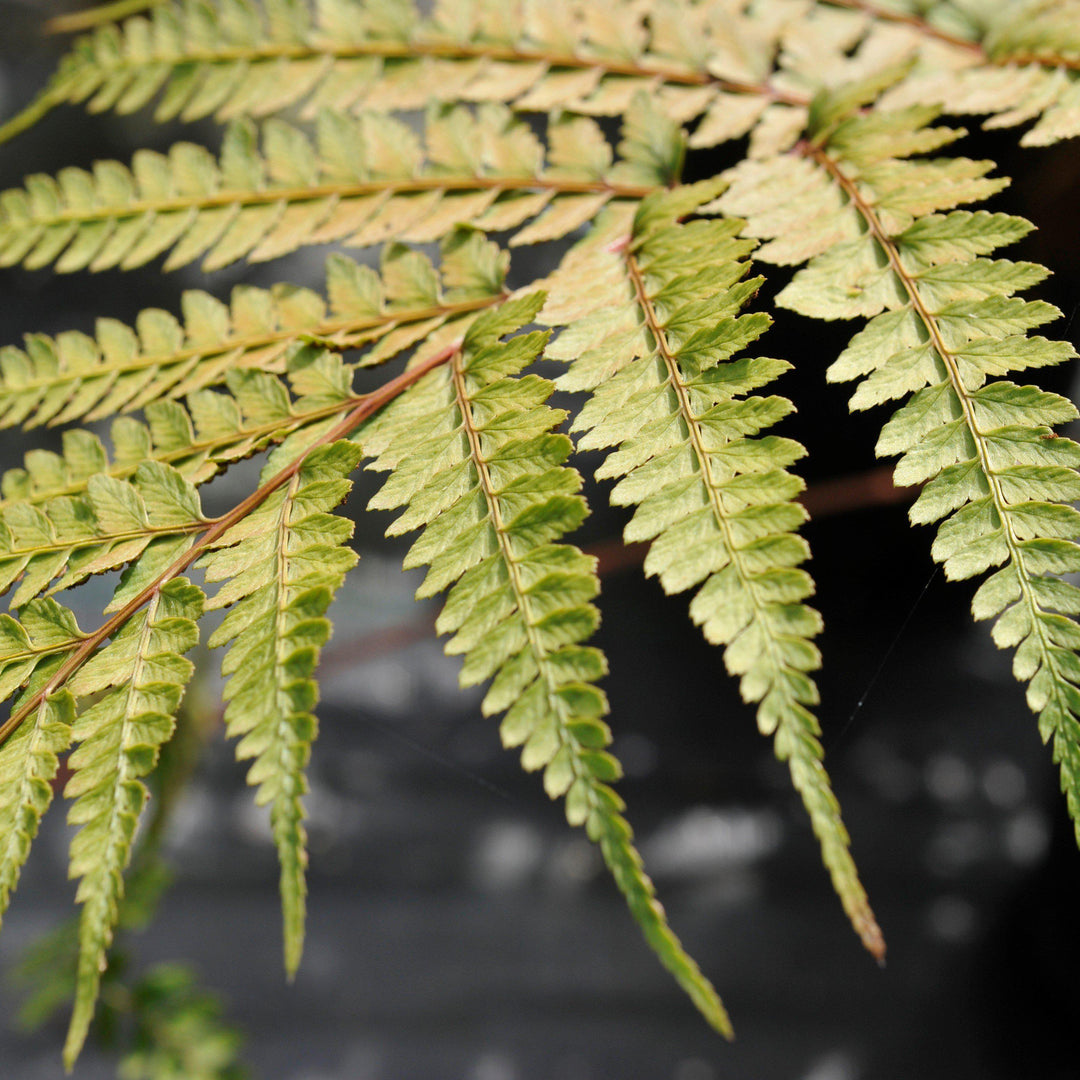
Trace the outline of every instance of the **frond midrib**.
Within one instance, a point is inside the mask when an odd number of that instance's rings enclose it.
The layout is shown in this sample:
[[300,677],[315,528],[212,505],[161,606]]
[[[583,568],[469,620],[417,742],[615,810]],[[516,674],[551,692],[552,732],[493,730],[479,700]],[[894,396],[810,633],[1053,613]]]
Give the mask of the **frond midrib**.
[[[557,683],[552,674],[547,650],[537,634],[527,590],[522,580],[518,557],[514,553],[496,490],[481,445],[479,428],[475,421],[461,365],[463,353],[459,350],[451,360],[449,367],[455,392],[456,402],[467,437],[474,466],[489,509],[491,525],[495,533],[502,561],[507,570],[516,605],[521,614],[529,646],[548,691],[548,696],[560,717],[559,736],[561,745],[571,745],[575,751],[580,751],[580,744],[566,728],[566,707],[556,692]],[[571,759],[575,779],[589,778],[582,773],[576,752]]]
[[[708,495],[714,518],[723,536],[725,547],[743,587],[752,598],[757,620],[764,626],[770,625],[764,617],[765,610],[751,576],[747,573],[741,552],[732,534],[728,516],[721,503],[709,456],[702,442],[700,429],[678,366],[646,289],[641,270],[633,253],[628,250],[625,255],[630,278],[633,284],[637,301],[641,309],[653,340],[668,372],[668,383],[676,394],[681,419],[687,430]],[[779,671],[781,664],[777,655],[774,635],[770,632],[767,636],[773,668]]]
[[127,530],[121,532],[79,537],[65,540],[59,539],[45,543],[35,543],[28,547],[0,550],[0,564],[26,556],[66,551],[70,553],[84,548],[145,538],[182,535],[200,531],[216,520],[211,518],[201,521],[165,526],[148,525],[144,528]]
[[[312,44],[289,42],[265,42],[255,46],[226,45],[215,49],[196,49],[173,54],[162,54],[145,61],[132,61],[126,57],[103,64],[95,63],[100,70],[115,73],[138,70],[163,63],[220,63],[282,59],[312,59],[324,56],[339,59],[367,57],[408,60],[423,57],[440,59],[481,60],[515,63],[540,63],[552,68],[599,70],[604,74],[643,79],[657,79],[664,82],[692,86],[712,86],[732,92],[760,95],[792,105],[808,105],[810,98],[761,83],[752,83],[722,78],[693,68],[667,65],[652,57],[638,63],[601,56],[592,56],[477,42],[462,43],[429,41],[397,42],[386,40],[341,43],[326,40]],[[63,93],[62,81],[56,92]]]
[[[107,888],[96,892],[84,902],[80,939],[75,1002],[63,1053],[65,1064],[69,1070],[80,1052],[92,1019],[99,988],[102,968],[101,960],[112,939],[114,926],[108,909],[122,899],[124,883],[123,874],[131,849],[124,837],[121,823],[123,816],[118,801],[113,797],[107,810],[106,847],[93,871],[95,875],[104,875]],[[142,625],[131,671],[125,674],[127,692],[123,716],[119,723],[112,791],[124,791],[132,782],[142,788],[145,801],[145,786],[141,784],[131,756],[128,752],[134,703],[136,699],[138,682],[146,661],[145,653],[152,636],[152,622],[161,594],[156,591],[150,598]],[[105,941],[88,956],[84,936],[84,927],[91,911],[104,908],[104,917],[98,916],[97,923],[105,929]],[[82,977],[88,974],[94,979],[89,994]],[[81,828],[89,828],[95,823],[87,822]]]
[[459,176],[434,174],[415,178],[393,178],[345,183],[324,183],[293,187],[221,190],[204,194],[180,195],[157,199],[141,199],[117,205],[104,205],[78,210],[66,209],[52,214],[29,217],[30,225],[42,227],[107,220],[123,220],[151,213],[165,213],[242,206],[309,202],[332,197],[351,198],[369,195],[483,190],[506,191],[553,191],[559,194],[609,194],[617,198],[641,199],[657,189],[653,186],[605,181],[576,180],[542,175],[506,176]]

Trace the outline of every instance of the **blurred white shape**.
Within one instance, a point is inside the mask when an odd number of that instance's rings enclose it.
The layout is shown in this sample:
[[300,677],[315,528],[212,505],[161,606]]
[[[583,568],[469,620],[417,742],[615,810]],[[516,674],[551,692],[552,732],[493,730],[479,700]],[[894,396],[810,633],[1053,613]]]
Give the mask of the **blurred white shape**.
[[200,848],[204,839],[218,826],[215,795],[206,785],[196,780],[189,784],[171,808],[168,819],[168,826],[165,836],[166,849],[172,853]]
[[366,1042],[351,1044],[347,1051],[340,1072],[341,1080],[379,1080],[386,1075],[383,1068],[384,1054],[379,1048]]
[[271,843],[273,839],[268,808],[256,806],[252,792],[243,789],[233,797],[230,819],[232,830],[237,837],[250,844],[259,845]]
[[494,891],[503,891],[521,887],[537,872],[543,859],[544,847],[540,833],[530,825],[513,821],[496,821],[482,829],[472,854],[472,880],[479,889]]
[[1050,839],[1047,821],[1039,811],[1027,807],[1013,815],[1005,824],[1003,840],[1007,854],[1014,863],[1025,866],[1035,863],[1045,854]]
[[573,1054],[555,1061],[549,1074],[550,1080],[591,1080],[595,1075],[591,1066],[586,1058],[579,1054]]
[[941,802],[959,802],[969,797],[973,792],[975,780],[972,768],[960,758],[952,754],[940,753],[932,756],[926,764],[924,772],[924,781],[931,796]]
[[[365,810],[354,801],[339,796],[309,773],[309,791],[303,800],[307,816],[306,824],[312,849],[326,851],[357,835],[365,824]],[[255,804],[253,791],[247,787],[233,797],[231,818],[234,834],[246,842],[257,845],[270,843],[272,839],[268,808]]]
[[409,711],[415,696],[415,672],[398,658],[383,658],[378,660],[352,668],[347,677],[337,677],[332,680],[334,696],[341,697],[341,683],[348,683],[350,701],[377,711],[399,715]]
[[695,807],[684,813],[674,821],[659,828],[641,843],[642,854],[653,873],[689,877],[706,876],[714,872],[747,865],[760,860],[778,848],[782,835],[782,824],[777,814],[770,810],[717,809],[706,807]]
[[320,673],[320,691],[322,701],[345,708],[362,708],[394,718],[414,713],[425,698],[444,702],[448,696],[463,708],[482,697],[482,688],[459,689],[458,679],[461,663],[460,657],[447,657],[432,632],[431,640],[418,640],[388,653],[365,659],[362,648],[358,647],[355,657],[351,656],[344,634],[340,633]]
[[822,1056],[812,1063],[810,1068],[800,1080],[858,1080],[859,1072],[855,1059],[847,1050],[833,1050]]
[[467,1080],[517,1080],[520,1075],[516,1063],[510,1055],[503,1051],[491,1050],[482,1053],[467,1073]]
[[984,768],[981,781],[982,788],[988,800],[994,805],[1003,809],[1009,809],[1018,806],[1024,799],[1027,793],[1027,780],[1022,770],[1013,762],[1007,759],[995,759]]
[[965,898],[954,895],[945,895],[937,898],[930,904],[926,913],[926,921],[928,930],[931,935],[941,941],[953,944],[964,944],[970,941],[974,935],[976,924],[976,912],[974,906]]

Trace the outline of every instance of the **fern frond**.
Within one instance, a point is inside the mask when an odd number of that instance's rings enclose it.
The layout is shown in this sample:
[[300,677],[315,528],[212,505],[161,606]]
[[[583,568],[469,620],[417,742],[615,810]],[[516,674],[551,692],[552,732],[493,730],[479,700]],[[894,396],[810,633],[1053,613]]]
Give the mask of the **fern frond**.
[[417,337],[493,303],[500,296],[508,262],[504,252],[475,233],[454,232],[443,243],[444,258],[437,271],[423,255],[393,244],[383,249],[381,274],[342,255],[332,255],[327,261],[327,301],[313,291],[282,284],[270,290],[244,285],[235,287],[228,306],[202,290],[185,292],[182,303],[183,322],[160,308],[143,310],[132,328],[112,319],[99,319],[94,336],[69,331],[55,337],[27,335],[24,348],[0,347],[0,426],[62,424],[81,419],[89,421],[148,406],[164,398],[177,398],[224,382],[228,372],[245,369],[280,373],[305,345],[316,344],[341,350],[373,346],[364,363],[383,362],[414,343]]
[[143,973],[131,991],[135,1028],[132,1050],[121,1061],[119,1074],[126,1080],[155,1080],[166,1077],[182,1077],[186,1080],[241,1080],[246,1074],[236,1060],[243,1039],[241,1034],[222,1020],[220,1002],[198,984],[192,971],[180,965],[162,963]]
[[[275,832],[282,852],[288,964],[298,962],[303,910],[302,771],[313,730],[307,711],[315,697],[309,675],[329,627],[321,617],[332,587],[356,557],[338,545],[352,529],[323,512],[323,504],[335,505],[349,485],[336,477],[359,458],[357,447],[339,440],[450,355],[445,349],[366,397],[338,422],[315,426],[271,456],[260,488],[193,540],[187,536],[161,559],[144,554],[126,570],[111,607],[120,609],[92,634],[82,634],[70,613],[52,600],[32,600],[22,612],[22,625],[5,615],[0,622],[5,639],[0,657],[0,680],[7,695],[29,678],[29,684],[0,730],[1,743],[36,715],[39,723],[0,753],[0,813],[14,814],[18,827],[0,865],[6,900],[43,807],[40,776],[52,769],[51,747],[23,741],[63,736],[53,721],[54,711],[66,707],[67,695],[97,699],[73,724],[69,735],[80,744],[68,761],[74,771],[64,793],[74,800],[68,821],[83,826],[72,842],[71,874],[82,878],[76,898],[82,905],[76,999],[64,1055],[69,1069],[85,1041],[123,893],[123,876],[146,791],[140,779],[154,768],[161,745],[172,735],[174,714],[193,666],[181,656],[197,641],[196,621],[203,612],[203,593],[178,575],[204,555],[210,580],[231,579],[213,598],[213,607],[239,602],[212,640],[222,643],[244,633],[240,646],[245,664],[267,657],[266,640],[251,637],[265,622],[260,606],[271,593],[280,606],[271,613],[269,662],[277,681],[268,691],[230,679],[229,728],[249,733],[239,749],[242,756],[258,756],[250,778],[261,784],[260,796],[273,798]],[[288,543],[269,567],[247,563],[263,553],[251,529],[264,505]],[[155,516],[171,514],[195,497],[190,487],[176,485],[153,492]],[[235,645],[225,663],[227,674],[240,666]],[[270,711],[270,724],[246,711],[250,705]]]
[[326,106],[334,110],[423,108],[433,101],[503,102],[528,111],[568,110],[599,115],[618,115],[638,91],[657,92],[658,101],[675,120],[690,121],[730,92],[760,98],[763,102],[792,100],[783,88],[766,82],[784,24],[751,10],[657,3],[649,13],[626,6],[609,10],[574,1],[462,2],[428,17],[410,3],[390,5],[343,0],[321,0],[312,16],[305,5],[226,0],[216,8],[203,4],[163,4],[146,17],[103,27],[77,42],[44,92],[28,111],[0,128],[0,143],[60,104],[85,102],[91,111],[135,112],[157,97],[156,120],[269,115],[303,102],[307,119]]
[[[953,114],[990,114],[983,126],[987,128],[1010,127],[1037,121],[1020,139],[1022,146],[1042,146],[1080,135],[1080,3],[1074,0],[1024,0],[990,5],[982,18],[971,11],[954,54],[934,55],[934,61],[917,68],[909,78],[879,101],[882,108],[900,108],[914,104],[937,104]],[[924,33],[950,38],[914,13],[901,17]]]
[[[92,575],[114,569],[138,559],[145,573],[166,566],[190,544],[190,536],[205,529],[207,524],[192,486],[175,470],[156,462],[141,462],[130,484],[96,472],[88,479],[84,498],[55,498],[41,509],[25,503],[10,504],[0,511],[0,593],[19,582],[10,605],[19,608],[58,579],[51,591],[66,589]],[[122,606],[127,589],[120,589],[113,606]]]
[[[4,623],[9,640],[6,652],[0,652],[0,685],[9,696],[45,655],[63,654],[62,663],[43,688],[24,697],[0,727],[0,746],[48,696],[64,686],[108,640],[118,634],[131,619],[233,527],[241,523],[280,488],[291,483],[310,453],[350,435],[357,427],[429,371],[446,363],[457,344],[434,351],[419,351],[410,368],[378,389],[347,403],[347,411],[336,407],[286,438],[274,462],[284,453],[291,461],[261,483],[259,487],[227,513],[209,523],[197,540],[185,535],[177,538],[173,561],[143,554],[126,572],[108,609],[116,612],[93,633],[80,632],[70,611],[50,600],[32,600],[22,612],[23,625]],[[168,478],[158,491],[152,484],[143,489],[155,498],[155,513],[188,515],[197,503],[197,494],[187,482],[165,469]],[[317,378],[311,381],[321,389],[324,380]]]
[[[226,373],[227,389],[199,391],[188,396],[187,407],[175,401],[156,401],[145,406],[147,425],[123,416],[110,427],[113,456],[110,461],[103,442],[92,432],[76,429],[63,432],[62,452],[31,450],[24,459],[25,467],[7,470],[3,476],[3,498],[0,502],[0,516],[13,512],[17,522],[38,520],[27,508],[40,507],[47,518],[56,518],[56,526],[42,526],[45,536],[72,515],[75,499],[84,501],[91,484],[132,478],[150,460],[174,468],[186,482],[197,485],[213,477],[226,463],[243,458],[296,431],[335,417],[362,403],[366,396],[351,394],[352,370],[335,354],[316,348],[314,354],[298,353],[289,379],[294,387],[308,387],[311,392],[293,399],[284,381],[277,376],[250,370]],[[92,529],[92,519],[84,524]]]
[[[1028,232],[1028,222],[1008,215],[953,209],[997,191],[1006,181],[984,178],[990,164],[962,159],[909,161],[904,157],[926,138],[927,110],[913,109],[846,119],[803,148],[809,171],[797,181],[804,210],[819,197],[850,238],[833,247],[822,217],[807,213],[797,246],[814,257],[779,296],[779,302],[814,317],[871,319],[829,370],[830,380],[862,380],[850,403],[853,410],[908,399],[886,425],[876,448],[880,455],[902,455],[894,473],[897,485],[925,485],[910,514],[913,523],[941,522],[931,551],[950,579],[969,579],[999,566],[974,595],[973,612],[978,619],[997,618],[992,635],[999,647],[1016,647],[1013,671],[1024,682],[1044,740],[1052,740],[1071,814],[1080,823],[1080,629],[1072,617],[1080,612],[1080,591],[1058,576],[1080,569],[1080,514],[1070,504],[1080,497],[1080,445],[1054,435],[1051,427],[1077,417],[1075,406],[1063,397],[999,378],[1011,372],[1061,363],[1077,355],[1071,345],[1027,334],[1061,314],[1049,304],[1014,296],[1041,280],[1047,271],[1033,264],[984,257]],[[774,236],[786,199],[797,193],[776,175],[766,184],[756,168],[739,168],[720,204],[748,215],[752,233]],[[786,254],[792,242],[789,232],[779,242]]]
[[423,145],[409,125],[382,114],[366,113],[356,120],[322,111],[314,144],[302,131],[279,120],[268,121],[262,129],[262,154],[257,150],[257,131],[250,121],[237,121],[227,128],[220,163],[202,147],[180,142],[167,155],[138,151],[130,170],[117,162],[98,162],[93,171],[63,169],[55,180],[43,174],[27,178],[26,187],[0,194],[0,266],[42,267],[54,262],[58,271],[137,267],[170,250],[164,269],[174,269],[201,257],[206,271],[245,257],[254,261],[274,258],[305,245],[341,241],[350,246],[369,246],[393,239],[421,242],[438,240],[460,224],[503,231],[537,219],[514,234],[511,245],[557,238],[582,225],[612,198],[636,199],[672,180],[671,163],[656,160],[649,145],[630,137],[623,143],[626,160],[586,176],[572,158],[569,170],[553,136],[551,161],[545,167],[543,147],[527,126],[499,106],[487,106],[474,115],[462,106],[429,114]]
[[431,372],[357,434],[376,469],[392,473],[370,505],[378,509],[406,508],[387,531],[393,535],[424,528],[406,557],[405,567],[429,566],[418,597],[451,588],[436,628],[452,635],[446,652],[465,655],[460,680],[466,686],[493,679],[481,706],[486,716],[506,711],[499,730],[505,747],[520,747],[523,768],[543,771],[544,788],[552,799],[564,796],[567,821],[584,827],[599,847],[649,944],[715,1029],[730,1036],[730,1022],[714,989],[671,931],[635,848],[621,798],[608,785],[622,773],[617,762],[605,749],[612,737],[603,719],[608,703],[594,683],[606,673],[606,660],[597,649],[580,644],[595,630],[600,617],[591,602],[599,590],[594,561],[560,539],[587,515],[578,473],[563,464],[572,448],[569,438],[551,431],[566,415],[544,404],[555,387],[548,380],[519,373],[539,356],[548,335],[536,331],[500,341],[535,317],[544,298],[534,293],[479,317],[448,364]]
[[593,392],[573,422],[581,451],[615,447],[596,473],[598,479],[618,479],[611,495],[612,504],[638,507],[623,535],[628,542],[650,542],[645,568],[669,594],[699,587],[689,611],[709,642],[724,645],[727,669],[739,678],[743,699],[758,703],[757,720],[763,734],[775,736],[776,754],[786,762],[809,814],[838,895],[862,942],[877,957],[885,946],[850,855],[846,831],[822,764],[818,725],[808,707],[818,703],[818,691],[808,672],[820,666],[820,654],[810,640],[820,631],[820,615],[802,602],[814,591],[810,576],[798,567],[810,554],[796,530],[807,515],[796,499],[804,484],[785,470],[806,451],[792,439],[758,435],[794,408],[786,398],[752,395],[791,365],[772,359],[730,359],[767,329],[766,314],[738,314],[763,279],[745,279],[754,242],[737,238],[740,220],[676,222],[717,193],[716,180],[647,198],[634,216],[612,212],[598,231],[574,248],[547,283],[554,293],[542,316],[546,323],[568,326],[546,355],[571,364],[558,383],[561,389]]
[[71,876],[81,878],[76,899],[83,904],[79,934],[80,943],[75,1004],[64,1051],[65,1066],[70,1070],[83,1045],[93,1014],[101,977],[123,894],[123,873],[130,859],[133,836],[148,793],[140,779],[153,769],[161,745],[173,734],[174,715],[194,666],[182,656],[199,640],[195,621],[202,615],[203,593],[180,577],[162,586],[144,609],[131,617],[108,645],[79,669],[67,684],[76,697],[105,693],[75,719],[71,734],[79,744],[68,760],[72,773],[64,794],[74,800],[67,820],[81,826],[71,844]]
[[[71,740],[71,726],[74,719],[74,700],[69,693],[63,691],[40,703],[34,714],[0,750],[0,900],[0,923],[16,886],[41,819],[52,801],[52,785],[59,768],[58,756],[68,748]],[[14,620],[8,620],[1,630],[10,638]],[[39,681],[48,674],[43,667]]]
[[[329,639],[330,625],[324,616],[333,595],[358,557],[346,544],[354,529],[351,521],[328,513],[344,499],[352,484],[346,478],[359,462],[360,451],[353,443],[339,442],[313,450],[288,482],[219,539],[201,562],[208,582],[224,582],[208,603],[210,610],[233,606],[209,640],[210,647],[230,644],[221,668],[228,679],[225,688],[227,734],[240,738],[237,759],[254,758],[247,781],[257,786],[256,803],[270,806],[271,825],[280,858],[286,969],[291,978],[300,964],[304,934],[307,854],[302,797],[307,790],[305,772],[317,727],[312,711],[318,692],[312,677],[322,645]],[[279,455],[271,455],[263,479],[274,473]]]

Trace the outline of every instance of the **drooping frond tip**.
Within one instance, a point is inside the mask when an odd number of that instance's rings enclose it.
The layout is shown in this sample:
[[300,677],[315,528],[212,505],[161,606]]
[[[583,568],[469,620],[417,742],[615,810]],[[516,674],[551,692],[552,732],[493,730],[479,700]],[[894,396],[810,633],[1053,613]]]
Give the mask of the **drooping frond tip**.
[[290,481],[218,540],[202,561],[209,582],[224,582],[209,602],[210,609],[231,608],[208,642],[212,646],[230,644],[221,669],[228,678],[225,688],[227,734],[239,738],[237,757],[254,759],[247,781],[258,786],[256,803],[270,806],[271,825],[280,858],[286,969],[291,977],[299,966],[304,935],[307,855],[302,797],[306,790],[305,772],[317,727],[313,711],[318,689],[312,678],[321,647],[329,639],[330,625],[324,616],[333,595],[358,557],[346,544],[352,533],[352,522],[329,513],[342,501],[352,485],[346,478],[357,465],[361,453],[354,443],[340,442],[310,452]]
[[594,683],[608,671],[602,652],[585,644],[600,620],[592,600],[600,590],[594,560],[560,539],[587,514],[577,472],[563,464],[573,447],[567,436],[552,432],[566,414],[545,404],[554,384],[533,374],[518,375],[540,355],[548,335],[537,331],[503,339],[537,316],[544,295],[532,293],[479,317],[447,364],[431,372],[358,433],[366,453],[376,455],[372,467],[391,474],[370,505],[378,509],[406,508],[387,531],[392,535],[423,528],[405,559],[405,567],[426,565],[429,569],[418,596],[450,589],[436,628],[451,635],[446,651],[465,656],[460,678],[464,686],[492,680],[481,707],[487,716],[505,712],[499,729],[505,747],[520,747],[523,768],[543,771],[543,785],[551,798],[564,797],[568,822],[585,828],[596,843],[651,946],[716,1030],[731,1035],[730,1021],[715,991],[670,929],[622,813],[625,805],[609,784],[622,774],[618,762],[605,749],[612,737],[603,719],[608,702]]
[[724,646],[727,669],[739,679],[744,700],[758,703],[758,727],[774,737],[777,755],[786,761],[808,811],[835,887],[859,936],[875,957],[884,955],[884,943],[849,852],[847,834],[823,767],[818,724],[809,709],[819,698],[809,672],[820,666],[820,655],[810,639],[820,631],[820,616],[804,603],[814,585],[801,565],[809,550],[795,531],[807,515],[796,499],[804,484],[786,469],[806,452],[793,440],[761,433],[793,409],[787,398],[752,394],[790,366],[773,358],[733,358],[764,331],[770,320],[763,313],[739,313],[763,279],[746,277],[754,241],[738,238],[741,220],[677,221],[716,195],[723,183],[710,181],[645,199],[634,216],[615,214],[570,252],[548,284],[555,292],[543,315],[546,322],[568,326],[547,355],[571,363],[559,386],[593,393],[574,421],[580,450],[614,447],[596,477],[618,480],[611,493],[612,503],[637,507],[624,533],[627,542],[650,542],[645,568],[670,593],[698,588],[689,610],[709,641]]

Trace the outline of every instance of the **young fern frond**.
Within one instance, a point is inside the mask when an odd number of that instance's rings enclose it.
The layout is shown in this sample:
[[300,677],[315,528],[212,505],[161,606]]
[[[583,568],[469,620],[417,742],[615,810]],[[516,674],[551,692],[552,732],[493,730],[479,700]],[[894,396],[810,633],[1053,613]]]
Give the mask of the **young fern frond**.
[[776,755],[786,761],[809,814],[838,895],[864,945],[880,960],[885,945],[849,852],[847,834],[821,760],[818,723],[807,707],[818,704],[818,691],[808,672],[820,667],[820,654],[810,640],[821,630],[820,615],[803,603],[814,584],[800,565],[810,553],[795,531],[807,515],[795,500],[804,484],[785,469],[806,452],[793,440],[759,435],[794,408],[786,398],[751,395],[791,365],[774,359],[730,359],[763,333],[771,320],[762,313],[738,314],[763,279],[745,279],[754,242],[737,238],[740,220],[676,222],[716,194],[715,180],[648,198],[634,216],[613,214],[570,253],[548,283],[554,295],[543,313],[544,322],[569,325],[546,355],[570,364],[559,387],[593,394],[574,420],[580,451],[615,447],[596,473],[598,479],[619,479],[611,493],[612,504],[638,507],[623,533],[626,541],[651,543],[644,567],[669,594],[698,588],[689,611],[709,642],[724,645],[727,669],[739,678],[743,699],[756,703],[761,733],[775,737]]
[[[236,750],[238,759],[254,758],[247,782],[258,786],[256,804],[270,806],[271,825],[280,859],[286,969],[291,978],[299,967],[304,936],[307,852],[301,798],[307,790],[305,772],[317,727],[312,711],[318,695],[312,675],[331,628],[324,612],[358,556],[346,545],[353,529],[351,521],[328,513],[344,499],[352,484],[345,478],[356,467],[361,453],[354,443],[339,442],[308,453],[298,471],[253,512],[221,536],[201,562],[208,582],[224,582],[207,604],[209,610],[232,607],[207,644],[229,646],[221,670],[229,677],[224,690],[227,735],[241,738]],[[271,454],[262,477],[269,480],[280,464],[281,451]]]
[[[739,165],[719,205],[747,215],[753,235],[784,236],[761,249],[759,257],[788,261],[812,256],[777,301],[812,317],[871,319],[829,369],[831,381],[862,379],[850,405],[855,410],[908,398],[884,428],[876,452],[901,456],[894,475],[898,485],[925,485],[909,514],[914,524],[942,521],[931,551],[949,578],[966,580],[999,566],[974,595],[975,618],[996,618],[993,637],[999,647],[1016,647],[1013,671],[1024,682],[1044,740],[1052,740],[1070,810],[1080,832],[1080,628],[1071,616],[1080,614],[1080,591],[1059,576],[1080,569],[1080,514],[1070,504],[1080,497],[1080,446],[1050,430],[1078,416],[1074,405],[1060,396],[998,378],[1011,372],[1061,363],[1077,355],[1071,345],[1028,335],[1028,331],[1060,316],[1056,307],[1015,297],[1046,276],[1042,266],[984,257],[1028,232],[1028,222],[1006,215],[953,209],[983,199],[1006,184],[984,176],[992,163],[962,159],[909,161],[907,154],[956,136],[947,129],[925,127],[934,111],[916,107],[834,121],[813,134],[801,150],[807,163],[796,188],[774,168]],[[802,228],[793,227],[787,215],[792,196],[800,199]],[[806,212],[817,201],[820,213]]]
[[595,123],[583,133],[582,120],[554,124],[546,164],[543,146],[526,124],[496,105],[473,114],[463,107],[430,112],[423,144],[407,124],[379,113],[366,113],[356,120],[322,111],[314,144],[302,130],[275,119],[263,125],[260,155],[257,131],[250,121],[235,121],[226,130],[220,162],[195,143],[177,143],[167,155],[138,151],[130,169],[117,162],[98,162],[92,171],[66,168],[54,179],[43,174],[27,178],[26,187],[0,194],[0,266],[55,267],[62,272],[139,267],[167,250],[166,271],[202,258],[202,269],[213,270],[245,257],[253,261],[272,259],[305,245],[338,242],[365,248],[388,240],[435,241],[462,224],[501,232],[526,224],[510,240],[511,245],[556,239],[588,222],[610,198],[636,199],[672,179],[680,162],[670,163],[665,171],[646,167],[632,133],[624,143],[625,160],[611,166],[592,157],[582,166],[581,144],[608,147]]
[[406,568],[425,565],[430,568],[416,595],[427,596],[451,588],[435,628],[452,635],[445,650],[465,657],[459,681],[465,686],[492,680],[481,706],[486,716],[505,712],[499,729],[504,747],[521,747],[521,763],[527,771],[543,770],[544,789],[551,798],[565,797],[566,819],[595,841],[650,945],[717,1031],[731,1036],[730,1021],[715,991],[672,932],[635,848],[622,800],[609,785],[622,774],[618,762],[605,749],[612,737],[602,718],[608,711],[606,698],[594,683],[607,672],[606,660],[596,648],[581,645],[597,627],[600,614],[590,602],[600,590],[594,560],[559,539],[578,526],[587,513],[578,472],[563,465],[573,446],[565,435],[551,433],[566,415],[545,405],[555,385],[535,375],[518,375],[540,355],[548,335],[536,332],[500,341],[537,316],[544,294],[530,294],[478,318],[446,366],[435,369],[358,434],[366,453],[378,455],[370,467],[392,473],[369,506],[378,509],[406,508],[387,531],[392,535],[424,528],[404,560]]

